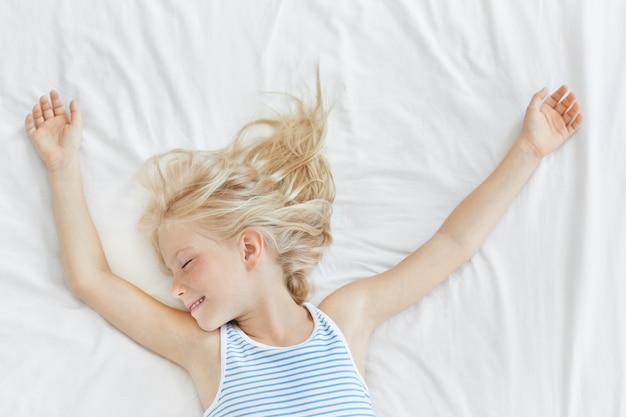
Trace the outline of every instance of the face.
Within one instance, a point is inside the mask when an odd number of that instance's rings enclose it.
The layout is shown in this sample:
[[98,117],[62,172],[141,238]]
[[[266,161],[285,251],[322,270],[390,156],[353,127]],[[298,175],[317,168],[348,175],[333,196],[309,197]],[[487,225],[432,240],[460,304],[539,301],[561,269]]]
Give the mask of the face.
[[238,243],[220,243],[210,239],[197,232],[193,225],[165,223],[158,231],[160,249],[165,263],[173,275],[172,295],[181,300],[202,329],[212,331],[245,313],[246,302],[255,293],[246,269],[245,254]]

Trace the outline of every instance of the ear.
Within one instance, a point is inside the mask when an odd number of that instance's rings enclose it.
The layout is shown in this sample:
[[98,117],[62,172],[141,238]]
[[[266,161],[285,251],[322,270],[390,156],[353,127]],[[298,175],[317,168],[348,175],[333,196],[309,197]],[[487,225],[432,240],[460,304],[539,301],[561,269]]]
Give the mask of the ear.
[[257,269],[261,262],[264,251],[264,242],[263,235],[258,231],[254,229],[248,229],[240,236],[240,246],[242,251],[244,263],[247,271],[252,271]]

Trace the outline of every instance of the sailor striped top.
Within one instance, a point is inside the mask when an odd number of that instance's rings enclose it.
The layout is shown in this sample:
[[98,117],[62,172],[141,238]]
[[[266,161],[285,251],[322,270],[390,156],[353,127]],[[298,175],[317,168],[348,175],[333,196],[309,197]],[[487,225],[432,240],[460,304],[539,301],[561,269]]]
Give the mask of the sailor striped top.
[[221,378],[218,393],[213,403],[204,413],[203,417],[237,416],[374,416],[367,386],[358,372],[341,331],[323,312],[310,304],[304,303],[314,319],[314,331],[304,343],[288,347],[276,347],[264,345],[251,339],[233,321],[221,327]]

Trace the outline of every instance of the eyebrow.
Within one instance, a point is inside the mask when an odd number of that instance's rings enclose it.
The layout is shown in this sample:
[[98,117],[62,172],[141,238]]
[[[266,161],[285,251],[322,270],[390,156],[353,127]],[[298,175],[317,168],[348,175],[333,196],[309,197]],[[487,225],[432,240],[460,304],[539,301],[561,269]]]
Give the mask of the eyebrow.
[[179,253],[192,248],[191,246],[186,246],[182,248],[177,250],[174,254],[174,257],[176,257]]

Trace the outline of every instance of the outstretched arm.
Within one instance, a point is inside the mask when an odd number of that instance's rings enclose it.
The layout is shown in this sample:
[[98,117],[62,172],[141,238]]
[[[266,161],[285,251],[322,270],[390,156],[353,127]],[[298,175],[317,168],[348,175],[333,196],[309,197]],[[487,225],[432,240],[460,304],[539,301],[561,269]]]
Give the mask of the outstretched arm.
[[521,133],[512,147],[492,174],[457,206],[433,237],[399,264],[385,273],[349,284],[331,295],[321,305],[338,323],[350,341],[358,361],[373,330],[380,324],[416,302],[438,285],[476,252],[536,168],[541,159],[561,146],[581,125],[583,118],[575,95],[563,86],[544,101],[547,89],[541,90],[533,96],[527,109]]
[[82,189],[82,181],[78,156],[82,132],[82,116],[75,101],[70,102],[70,116],[66,111],[59,98],[58,94],[54,91],[50,93],[51,103],[46,96],[42,96],[26,119],[25,127],[32,142],[46,166],[51,189],[59,242],[61,249],[62,259],[67,283],[72,290],[79,292],[83,282],[93,279],[97,272],[108,270],[108,265],[101,246],[100,241],[89,215]]
[[191,346],[183,340],[196,331],[200,331],[191,316],[162,304],[112,272],[109,267],[98,235],[93,223],[84,197],[78,153],[81,139],[82,125],[81,113],[75,101],[70,103],[70,114],[67,113],[57,93],[53,91],[49,97],[43,96],[27,117],[25,123],[26,131],[47,168],[52,195],[58,237],[66,281],[71,290],[122,331],[148,348],[182,365],[185,357],[182,348]]
[[498,166],[487,179],[459,204],[440,228],[434,237],[449,242],[452,246],[445,251],[453,253],[458,261],[451,265],[451,273],[471,257],[479,248],[543,158],[557,149],[581,126],[583,116],[580,112],[580,107],[573,92],[568,93],[567,86],[562,86],[544,102],[546,92],[545,88],[534,95],[527,109],[522,129],[517,140]]

